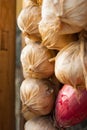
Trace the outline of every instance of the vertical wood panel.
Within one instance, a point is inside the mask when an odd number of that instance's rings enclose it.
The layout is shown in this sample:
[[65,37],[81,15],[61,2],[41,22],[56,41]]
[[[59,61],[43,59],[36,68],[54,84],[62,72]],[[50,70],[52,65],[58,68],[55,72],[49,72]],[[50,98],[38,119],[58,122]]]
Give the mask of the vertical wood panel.
[[0,32],[0,51],[1,49],[1,30]]
[[0,0],[0,130],[15,130],[15,81],[14,83],[15,77],[15,40],[16,18],[16,10],[15,6],[16,4],[15,0]]

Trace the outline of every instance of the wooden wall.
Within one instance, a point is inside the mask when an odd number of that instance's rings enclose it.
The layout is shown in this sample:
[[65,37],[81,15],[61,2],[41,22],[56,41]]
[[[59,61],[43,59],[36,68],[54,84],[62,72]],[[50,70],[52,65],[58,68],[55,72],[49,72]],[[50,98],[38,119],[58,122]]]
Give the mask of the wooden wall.
[[15,26],[16,12],[16,4],[15,0],[0,0],[0,130],[15,130],[15,97],[15,87],[14,83],[15,77],[15,32],[16,24]]
[[17,18],[22,8],[22,1],[24,0],[16,0],[16,16]]

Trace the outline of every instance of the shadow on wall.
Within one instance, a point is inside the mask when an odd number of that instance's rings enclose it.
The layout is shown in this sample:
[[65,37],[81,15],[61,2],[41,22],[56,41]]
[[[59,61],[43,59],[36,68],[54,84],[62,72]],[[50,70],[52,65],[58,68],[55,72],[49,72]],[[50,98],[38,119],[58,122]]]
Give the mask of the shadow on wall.
[[20,130],[20,116],[21,112],[20,101],[20,87],[23,77],[22,79],[23,75],[22,77],[22,72],[20,58],[22,44],[21,43],[21,38],[22,40],[21,36],[21,32],[18,27],[17,25],[16,28],[16,66],[15,73],[16,71],[15,78],[15,110],[16,124],[16,130]]
[[22,43],[21,38],[21,32],[18,27],[17,25],[16,27],[16,66],[19,67],[21,66],[20,60],[21,48],[21,41]]

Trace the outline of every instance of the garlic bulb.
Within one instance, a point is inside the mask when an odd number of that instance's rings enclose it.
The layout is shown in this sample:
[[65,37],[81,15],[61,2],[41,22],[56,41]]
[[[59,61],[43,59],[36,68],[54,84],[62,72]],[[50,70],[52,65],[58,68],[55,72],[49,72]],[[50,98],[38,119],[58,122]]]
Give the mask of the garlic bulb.
[[42,79],[43,78],[47,78],[51,76],[53,74],[54,70],[54,63],[49,62],[49,59],[53,57],[54,57],[54,53],[51,51],[50,51],[44,47],[42,47],[38,44],[33,43],[26,45],[23,49],[21,55],[21,61],[23,69],[23,74],[25,78],[29,77]]
[[[87,24],[87,20],[86,16],[87,12],[86,6],[87,8],[87,1],[83,0],[78,0],[80,1],[75,0],[71,1],[72,0],[44,0],[42,6],[42,18],[39,24],[39,30],[42,37],[42,45],[46,46],[47,48],[52,49],[60,50],[70,42],[71,42],[75,41],[75,37],[73,35],[69,35],[71,34],[79,32],[85,28],[86,28]],[[65,35],[66,34],[68,35]]]
[[44,116],[42,117],[38,117],[30,120],[25,123],[25,130],[59,130],[53,126],[53,121],[52,121],[50,116]]
[[[69,30],[70,28],[71,27],[67,28],[67,26],[63,25],[66,23],[62,23],[59,17],[59,8],[58,8],[60,5],[59,1],[51,0],[45,0],[43,1],[42,10],[42,18],[39,24],[39,30],[42,37],[42,45],[45,46],[49,49],[61,50],[64,47],[71,42],[75,41],[77,38],[75,34],[72,35],[72,33],[75,33],[79,31],[73,32],[70,30],[69,34],[68,32],[68,28]],[[75,30],[77,26],[78,27],[77,25],[75,28]],[[80,28],[79,32],[81,30]],[[64,35],[65,33],[67,35]],[[62,0],[61,3],[62,5]],[[62,31],[63,33],[60,32]],[[61,35],[62,33],[63,35]],[[73,30],[73,27],[72,28]]]
[[45,115],[51,112],[52,109],[54,104],[55,98],[55,96],[54,91],[52,87],[53,87],[50,81],[44,80],[35,79],[31,79],[27,78],[29,79],[24,80],[22,83],[20,90],[20,96],[22,103],[22,112],[25,113],[28,111],[32,112],[33,113],[37,116],[38,115]]
[[83,0],[78,0],[80,1],[75,0],[71,1],[71,0],[62,1],[61,3],[61,0],[60,1],[59,5],[59,10],[61,10],[59,13],[59,18],[61,22],[61,26],[62,26],[64,22],[65,26],[65,29],[62,29],[60,33],[63,34],[65,33],[63,32],[68,33],[73,33],[81,31],[87,24],[86,13],[87,15],[87,7],[86,9],[87,5],[87,1]]
[[[23,9],[20,13],[17,20],[18,26],[25,36],[27,36],[34,41],[41,41],[41,36],[39,32],[38,25],[38,24],[41,19],[41,7],[36,4],[29,2],[31,3],[25,3],[27,4],[23,5],[27,7]],[[28,6],[26,5],[29,4]]]
[[87,66],[87,37],[85,40],[84,36],[82,39],[82,36],[79,40],[79,41],[72,43],[68,45],[60,51],[57,55],[55,63],[55,74],[59,81],[65,84],[69,84],[75,87],[76,88],[82,87],[86,87],[87,89],[87,68],[86,70]]
[[[75,0],[71,1],[72,0],[44,0],[42,6],[42,19],[39,24],[39,29],[44,43],[47,39],[48,41],[51,37],[56,35],[57,38],[57,35],[70,34],[79,32],[84,29],[87,24],[87,20],[86,16],[87,12],[87,1],[85,0],[77,0],[79,1]],[[52,33],[54,34],[51,34]]]

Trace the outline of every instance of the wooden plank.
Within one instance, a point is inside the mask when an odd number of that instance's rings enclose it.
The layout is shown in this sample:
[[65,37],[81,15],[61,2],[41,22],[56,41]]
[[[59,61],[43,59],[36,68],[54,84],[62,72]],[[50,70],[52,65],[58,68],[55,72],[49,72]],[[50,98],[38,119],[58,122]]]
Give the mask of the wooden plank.
[[14,0],[0,0],[0,130],[15,130],[15,42],[16,18],[16,1]]
[[1,49],[1,29],[0,31],[0,51]]
[[9,117],[7,116],[10,116],[6,113],[9,113],[9,104],[10,100],[8,100],[9,98],[8,82],[8,73],[6,76],[6,73],[0,73],[0,130],[7,130],[5,129],[9,128],[10,123],[8,119]]
[[9,112],[10,116],[10,119],[13,118],[13,120],[11,120],[11,124],[10,127],[13,127],[9,129],[14,130],[15,130],[15,125],[14,127],[15,123],[15,60],[16,62],[15,57],[15,33],[13,30],[10,34],[9,32],[9,46],[12,46],[10,47],[9,48],[8,54],[9,56],[8,64],[9,66],[9,89],[10,97],[9,95],[10,100],[9,98],[10,102],[10,114]]
[[[0,51],[0,73],[5,73],[6,72],[7,74],[8,68],[8,64],[7,66],[8,62],[8,51]],[[1,80],[1,79],[0,78],[0,80]]]
[[4,30],[3,32],[2,30],[1,37],[1,44],[2,42],[1,46],[1,50],[8,50],[8,43],[9,45],[8,40],[9,32]]

